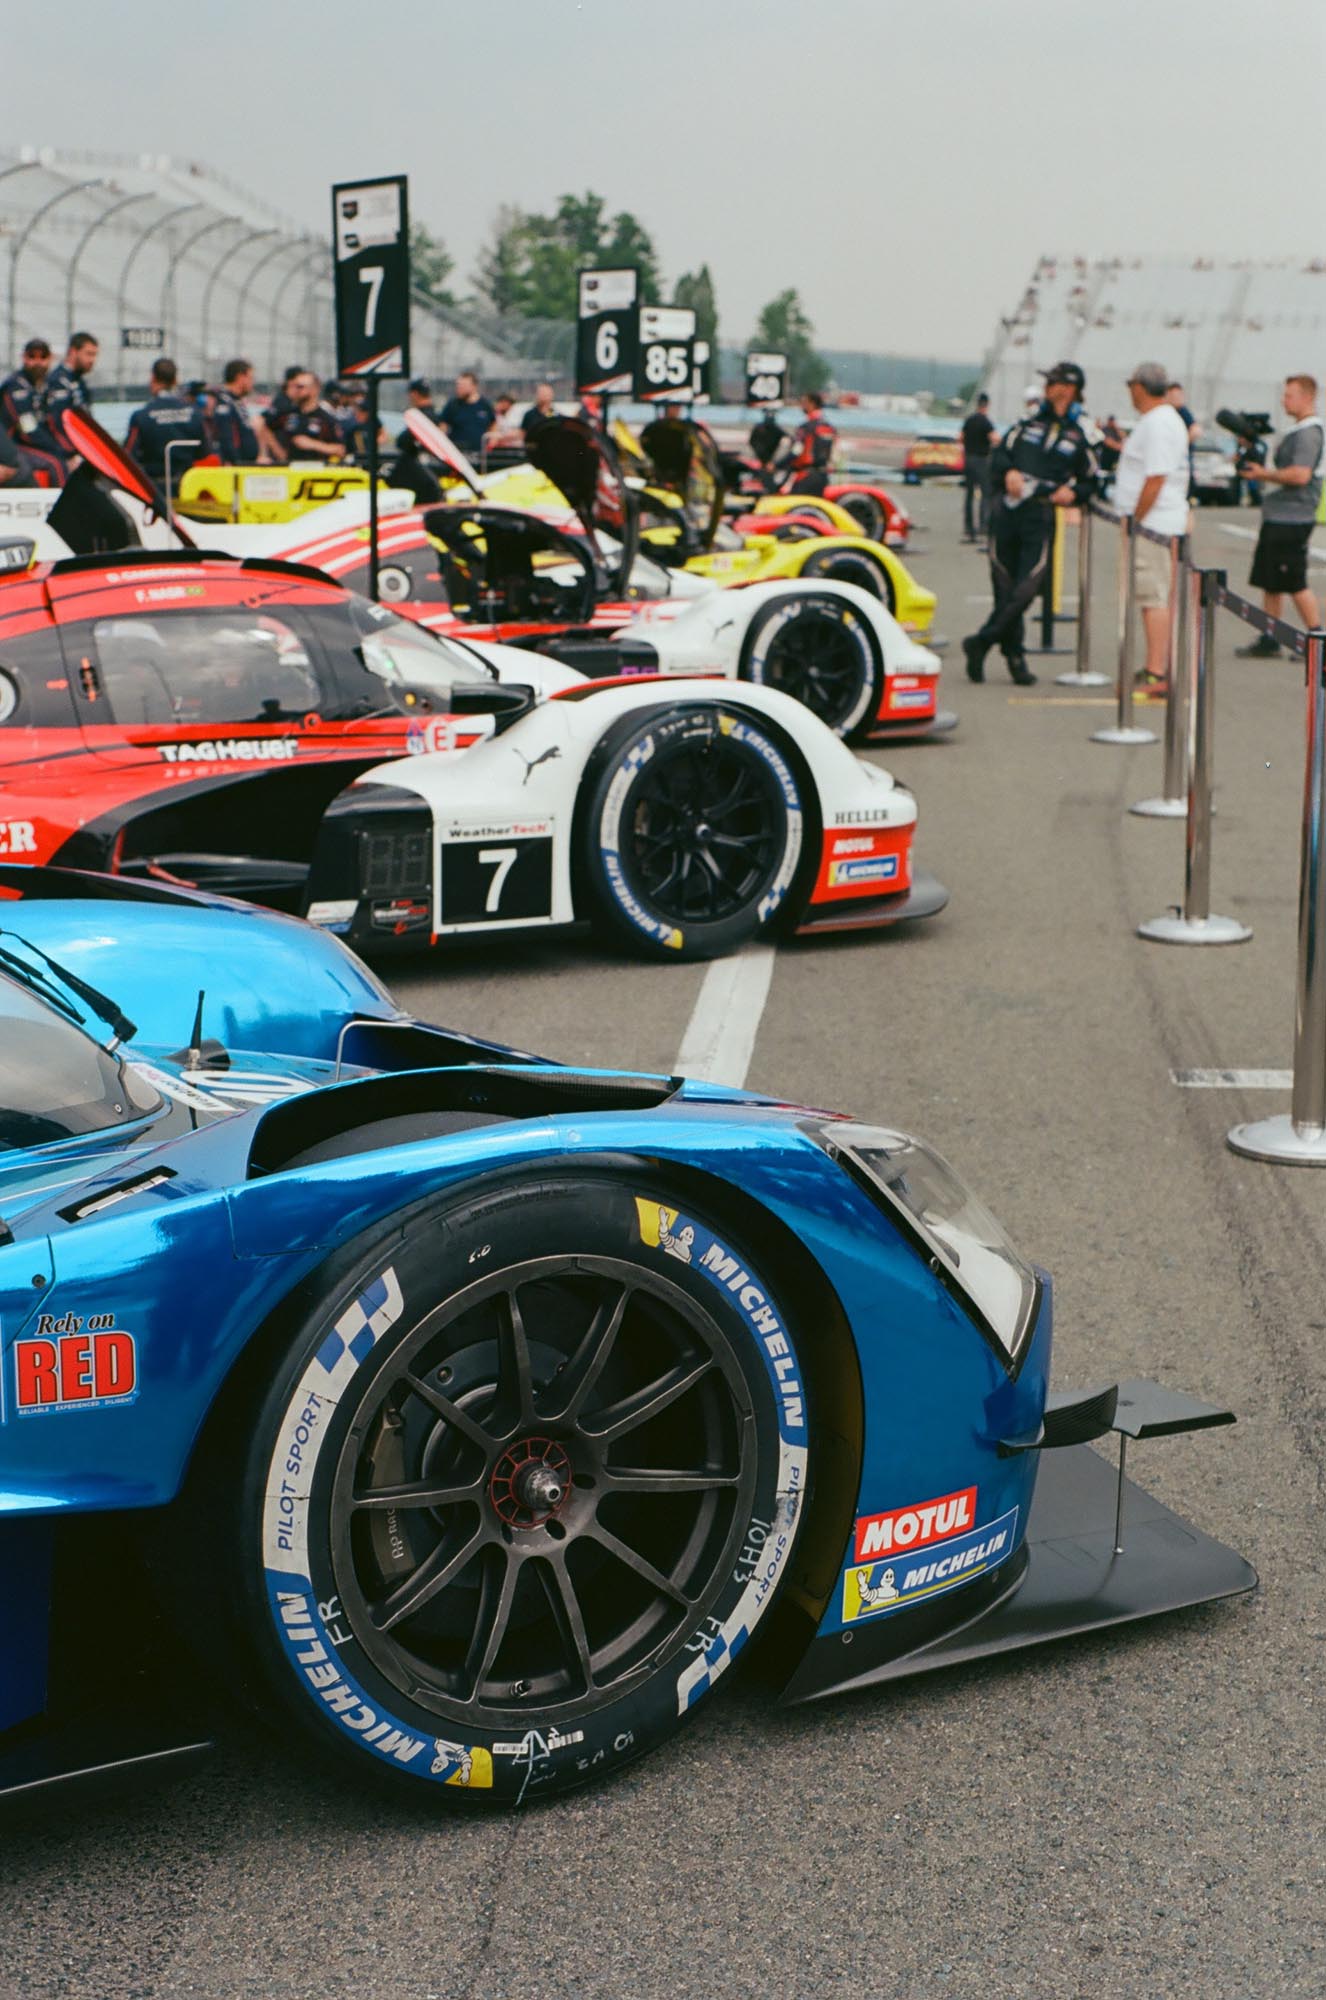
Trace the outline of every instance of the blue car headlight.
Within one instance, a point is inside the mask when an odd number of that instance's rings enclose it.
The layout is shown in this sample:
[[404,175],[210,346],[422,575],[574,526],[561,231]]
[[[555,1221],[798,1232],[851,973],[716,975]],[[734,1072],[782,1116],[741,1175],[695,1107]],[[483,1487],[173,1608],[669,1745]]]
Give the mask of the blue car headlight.
[[853,1176],[865,1183],[920,1251],[941,1281],[955,1294],[1015,1372],[1035,1321],[1040,1285],[1036,1272],[1019,1257],[999,1223],[938,1154],[909,1134],[847,1122],[833,1122],[817,1127],[814,1135]]

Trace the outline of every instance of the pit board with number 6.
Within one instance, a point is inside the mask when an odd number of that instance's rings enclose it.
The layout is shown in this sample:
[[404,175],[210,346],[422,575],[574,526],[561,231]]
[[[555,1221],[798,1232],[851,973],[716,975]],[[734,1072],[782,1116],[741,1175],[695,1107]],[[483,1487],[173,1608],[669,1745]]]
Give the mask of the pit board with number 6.
[[631,392],[637,355],[639,274],[635,268],[587,269],[579,272],[576,360],[576,389],[579,394],[618,394]]

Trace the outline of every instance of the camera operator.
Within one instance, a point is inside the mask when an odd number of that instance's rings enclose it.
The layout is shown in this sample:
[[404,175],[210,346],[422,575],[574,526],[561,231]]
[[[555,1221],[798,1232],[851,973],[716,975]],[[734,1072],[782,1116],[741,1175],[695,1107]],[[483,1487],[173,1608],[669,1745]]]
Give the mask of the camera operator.
[[[1317,382],[1310,374],[1295,374],[1286,379],[1282,395],[1283,412],[1293,421],[1276,447],[1271,462],[1256,469],[1263,518],[1251,569],[1250,584],[1262,590],[1266,613],[1279,618],[1284,594],[1289,593],[1307,629],[1320,625],[1318,599],[1307,583],[1308,545],[1322,490],[1322,465],[1326,450],[1326,429],[1316,412]],[[1279,643],[1261,634],[1252,644],[1236,649],[1241,657],[1269,658],[1281,655]]]

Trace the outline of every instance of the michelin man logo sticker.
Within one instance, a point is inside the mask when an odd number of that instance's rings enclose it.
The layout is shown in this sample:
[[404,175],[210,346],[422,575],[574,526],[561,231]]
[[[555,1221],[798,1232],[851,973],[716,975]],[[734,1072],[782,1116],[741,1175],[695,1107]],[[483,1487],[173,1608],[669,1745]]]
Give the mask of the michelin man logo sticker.
[[884,1570],[878,1585],[871,1582],[873,1570],[869,1568],[862,1568],[857,1571],[857,1588],[863,1608],[873,1610],[898,1601],[899,1595],[895,1582],[895,1571],[891,1566]]
[[970,1581],[1007,1560],[1015,1550],[1018,1510],[1014,1508],[998,1519],[963,1536],[945,1540],[914,1559],[849,1566],[844,1574],[842,1612],[845,1624],[888,1613]]
[[661,1248],[682,1263],[690,1264],[695,1232],[693,1225],[686,1223],[678,1230],[678,1211],[636,1198],[640,1219],[642,1240],[651,1247]]
[[481,1746],[467,1747],[442,1739],[435,1739],[433,1759],[430,1768],[430,1777],[440,1778],[445,1785],[474,1789],[491,1789],[493,1781],[492,1754]]

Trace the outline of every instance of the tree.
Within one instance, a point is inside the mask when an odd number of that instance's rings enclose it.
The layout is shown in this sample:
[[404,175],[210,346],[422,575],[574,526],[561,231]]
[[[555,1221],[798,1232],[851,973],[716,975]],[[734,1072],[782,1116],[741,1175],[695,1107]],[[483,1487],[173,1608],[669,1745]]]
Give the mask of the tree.
[[434,237],[424,224],[415,221],[410,228],[411,277],[414,286],[439,306],[451,306],[455,304],[454,296],[447,286],[447,281],[454,268],[454,261],[440,238]]
[[822,391],[828,383],[830,372],[828,365],[815,349],[813,341],[814,329],[794,288],[787,288],[767,304],[761,312],[755,334],[755,345],[762,350],[784,353],[788,356],[790,389],[797,394],[810,390]]
[[523,249],[523,235],[526,218],[518,207],[503,204],[495,214],[488,243],[481,249],[473,280],[478,291],[495,312],[504,315],[519,311],[521,293],[520,266]]
[[694,273],[685,273],[677,281],[674,291],[674,302],[679,306],[692,308],[696,314],[696,335],[699,340],[707,341],[716,367],[719,352],[718,323],[715,289],[707,261]]
[[650,234],[631,212],[621,211],[613,217],[611,233],[598,249],[598,262],[608,268],[637,266],[640,274],[640,300],[645,303],[662,303],[664,286],[656,251]]
[[551,215],[532,214],[511,208],[499,209],[488,244],[480,256],[474,282],[495,310],[541,319],[570,320],[577,314],[577,272],[586,265],[637,264],[640,268],[643,297],[658,297],[661,287],[656,251],[648,231],[629,211],[620,211],[608,221],[605,198],[587,190],[584,195],[563,194]]

